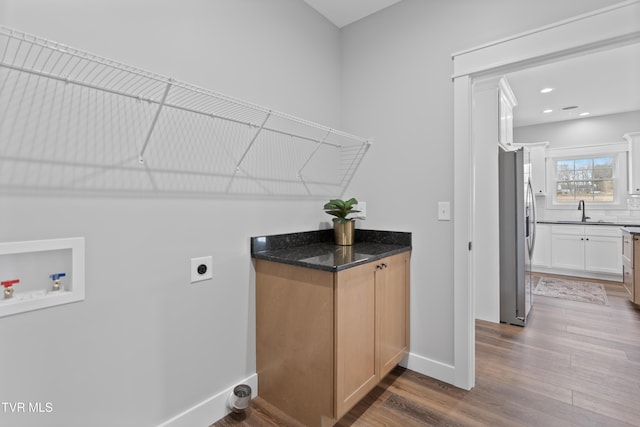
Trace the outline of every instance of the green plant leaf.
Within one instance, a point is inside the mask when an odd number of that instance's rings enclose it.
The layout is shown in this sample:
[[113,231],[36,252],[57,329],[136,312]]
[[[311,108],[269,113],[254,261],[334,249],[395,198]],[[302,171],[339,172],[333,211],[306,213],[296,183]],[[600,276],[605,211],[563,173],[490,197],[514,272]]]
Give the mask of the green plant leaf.
[[333,199],[328,202],[332,204],[341,209],[344,209],[345,207],[345,203],[343,200],[339,199]]
[[326,211],[327,214],[335,216],[341,218],[343,218],[344,213],[341,211]]
[[345,202],[345,205],[348,207],[350,207],[358,203],[358,202],[355,198],[351,198]]
[[356,217],[347,219],[348,215],[361,212],[360,210],[353,209],[353,206],[357,204],[358,202],[356,198],[351,198],[350,200],[344,201],[340,199],[332,199],[325,204],[323,208],[327,214],[337,217],[332,220],[336,223],[343,223],[358,218]]

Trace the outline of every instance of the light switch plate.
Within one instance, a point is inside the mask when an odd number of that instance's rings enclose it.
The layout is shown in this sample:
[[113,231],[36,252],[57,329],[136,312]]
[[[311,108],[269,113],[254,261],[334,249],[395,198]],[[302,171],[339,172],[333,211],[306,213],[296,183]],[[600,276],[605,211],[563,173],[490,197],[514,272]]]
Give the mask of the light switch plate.
[[191,258],[191,283],[212,279],[212,256],[205,256],[207,257]]
[[438,220],[443,221],[449,221],[451,220],[450,207],[450,202],[438,202]]

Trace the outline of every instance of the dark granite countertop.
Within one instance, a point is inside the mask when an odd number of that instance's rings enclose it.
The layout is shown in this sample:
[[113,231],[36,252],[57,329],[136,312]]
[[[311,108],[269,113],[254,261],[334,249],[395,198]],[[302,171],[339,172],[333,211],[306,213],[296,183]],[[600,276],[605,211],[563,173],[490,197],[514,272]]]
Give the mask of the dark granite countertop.
[[342,246],[334,244],[333,229],[306,232],[254,237],[251,238],[251,253],[253,258],[266,260],[333,272],[339,271],[386,257],[411,250],[411,233],[401,232],[366,230],[356,229],[354,245],[350,246]]
[[639,224],[631,224],[622,222],[588,221],[584,222],[578,221],[573,221],[551,220],[540,220],[535,223],[541,224],[564,225],[586,225],[593,226],[591,225],[602,226],[630,227],[636,227],[640,226]]
[[640,226],[625,226],[621,228],[623,229],[622,230],[630,233],[636,235],[640,234]]

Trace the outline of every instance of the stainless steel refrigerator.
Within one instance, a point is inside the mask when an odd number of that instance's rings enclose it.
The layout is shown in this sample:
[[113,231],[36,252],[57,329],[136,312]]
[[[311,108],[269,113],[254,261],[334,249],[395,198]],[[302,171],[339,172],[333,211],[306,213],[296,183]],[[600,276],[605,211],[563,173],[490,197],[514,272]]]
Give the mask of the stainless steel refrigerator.
[[522,148],[510,152],[499,147],[499,200],[500,264],[500,322],[509,324],[525,326],[532,304],[533,283],[531,272],[531,263],[535,242],[535,198],[528,175],[525,171],[526,157],[527,152]]

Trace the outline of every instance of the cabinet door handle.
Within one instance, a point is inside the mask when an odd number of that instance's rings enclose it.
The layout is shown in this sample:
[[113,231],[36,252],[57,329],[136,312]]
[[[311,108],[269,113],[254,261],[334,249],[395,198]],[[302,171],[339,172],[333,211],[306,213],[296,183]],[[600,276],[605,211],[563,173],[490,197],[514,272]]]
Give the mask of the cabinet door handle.
[[589,241],[589,238],[584,239],[588,241]]
[[377,265],[376,268],[378,270],[382,270],[383,268],[383,266],[381,265]]
[[583,239],[585,238],[581,238],[581,241],[585,240]]
[[389,266],[385,263],[382,263],[382,268],[386,268]]

